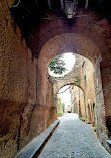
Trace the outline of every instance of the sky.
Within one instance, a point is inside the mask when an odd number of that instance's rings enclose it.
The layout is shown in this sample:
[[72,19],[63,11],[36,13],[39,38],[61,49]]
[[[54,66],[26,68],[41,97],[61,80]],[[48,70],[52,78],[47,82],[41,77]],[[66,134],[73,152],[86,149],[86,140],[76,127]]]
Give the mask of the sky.
[[[74,56],[72,52],[67,52],[69,53],[64,53],[63,55],[63,59],[66,65],[67,71],[61,75],[53,74],[55,73],[50,72],[50,76],[51,75],[55,77],[62,77],[66,74],[71,71],[75,63],[75,54]],[[67,90],[66,89],[70,86],[68,85],[66,86],[64,86],[64,87],[60,89],[59,93],[64,91],[65,89],[66,91],[64,93],[60,94],[59,95],[59,96],[61,99],[63,103],[65,103],[67,109],[67,106],[71,104],[70,100],[71,102],[71,98],[70,94],[69,89]]]
[[[67,108],[67,106],[71,104],[71,96],[68,88],[71,87],[69,85],[65,86],[59,90],[59,93],[61,93],[61,94],[58,94],[60,99],[61,98],[62,102],[65,103],[65,106]],[[64,93],[61,93],[61,92],[65,91]],[[67,91],[66,89],[68,89]],[[66,90],[66,91],[65,90]]]

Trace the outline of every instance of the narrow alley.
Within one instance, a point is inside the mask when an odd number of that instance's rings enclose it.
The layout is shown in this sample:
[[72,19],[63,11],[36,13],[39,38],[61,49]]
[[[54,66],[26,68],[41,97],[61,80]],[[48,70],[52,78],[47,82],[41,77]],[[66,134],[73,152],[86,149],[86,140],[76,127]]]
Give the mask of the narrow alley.
[[[0,0],[0,158],[37,158],[37,156],[40,158],[111,158],[111,12],[110,1],[102,0]],[[95,134],[93,130],[97,131]]]
[[98,140],[95,133],[92,131],[92,127],[88,124],[83,123],[85,122],[80,121],[77,114],[68,113],[61,117],[60,118],[60,123],[58,127],[44,148],[39,156],[39,158],[111,158],[111,157],[108,152],[104,149]]

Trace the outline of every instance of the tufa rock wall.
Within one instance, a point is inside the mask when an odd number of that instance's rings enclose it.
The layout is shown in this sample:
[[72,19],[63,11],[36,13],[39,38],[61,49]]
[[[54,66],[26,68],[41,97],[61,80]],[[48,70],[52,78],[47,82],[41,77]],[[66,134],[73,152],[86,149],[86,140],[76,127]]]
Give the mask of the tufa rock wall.
[[[47,105],[50,101],[50,106],[46,107],[46,103],[42,106],[39,104],[37,104],[37,77],[39,76],[37,67],[38,67],[37,63],[37,59],[33,58],[32,61],[32,54],[29,48],[28,49],[25,43],[25,40],[21,38],[21,33],[18,27],[14,22],[12,18],[6,5],[6,1],[1,1],[0,4],[0,157],[5,158],[13,157],[16,153],[41,132],[55,120],[56,118],[55,108],[51,105],[51,96],[52,90],[47,98]],[[47,84],[47,89],[52,89],[52,83]]]

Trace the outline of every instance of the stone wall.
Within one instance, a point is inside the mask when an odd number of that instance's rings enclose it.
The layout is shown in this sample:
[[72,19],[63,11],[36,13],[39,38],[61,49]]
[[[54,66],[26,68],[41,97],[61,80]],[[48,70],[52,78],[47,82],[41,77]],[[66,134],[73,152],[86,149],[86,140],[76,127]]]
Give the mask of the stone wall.
[[[76,99],[78,100],[76,95],[79,95],[79,99],[78,103],[80,101],[79,105],[80,107],[80,116],[82,117],[86,117],[90,122],[91,120],[91,112],[89,108],[90,104],[96,103],[96,98],[95,94],[94,81],[93,77],[94,73],[94,69],[92,63],[86,58],[82,56],[78,55],[75,56],[76,61],[74,67],[71,72],[67,75],[67,79],[68,77],[69,79],[67,82],[66,77],[64,77],[60,79],[59,78],[55,81],[54,86],[54,90],[60,89],[62,84],[61,83],[65,84],[63,85],[70,83],[68,84],[72,84],[71,80],[73,80],[73,84],[76,86],[71,86],[71,89],[72,103],[74,98],[75,98],[75,105],[76,103]],[[79,86],[76,84],[75,83],[75,79],[74,81],[75,76],[79,77],[80,81]],[[78,110],[76,111],[78,114]],[[76,72],[79,71],[78,73]],[[58,82],[61,81],[60,83]],[[78,107],[76,108],[78,109]],[[81,88],[83,89],[80,89]]]
[[86,108],[85,95],[84,91],[80,90],[80,101],[81,113],[81,117],[82,117],[86,118],[87,112],[86,113]]
[[[39,86],[37,91],[37,80],[38,76],[40,76],[37,63],[37,59],[32,58],[32,53],[25,43],[25,40],[21,38],[21,34],[20,30],[13,20],[8,9],[5,1],[0,1],[0,85],[1,83],[0,90],[0,157],[5,158],[13,157],[16,153],[41,132],[53,122],[56,118],[55,108],[52,105],[52,84],[47,79],[47,85],[46,89],[47,93],[46,102],[41,104],[37,103],[37,93],[39,94]],[[50,90],[50,93],[47,91]]]
[[30,119],[28,119],[31,115],[32,114],[33,106],[35,105],[36,97],[36,61],[35,59],[32,63],[31,58],[31,52],[20,39],[21,37],[19,28],[16,27],[15,34],[14,31],[14,23],[7,8],[5,6],[5,2],[2,3],[0,3],[1,7],[0,5],[0,25],[1,23],[0,30],[0,84],[1,82],[0,91],[0,145],[0,157],[5,157],[3,158],[11,157],[15,154],[20,147],[21,143],[21,138],[22,140],[24,136],[24,143],[25,145],[28,141],[27,137],[30,129]]
[[108,135],[110,138],[111,134],[111,62],[105,61],[103,62],[101,62],[101,69],[102,77],[101,75],[102,79],[102,84],[103,88],[104,100],[106,107],[105,105],[106,117],[106,124],[108,128],[109,132],[108,130]]
[[[92,121],[91,114],[92,116],[91,108],[94,103],[95,106],[96,102],[95,88],[94,85],[94,76],[93,78],[94,74],[94,68],[91,62],[85,58],[83,58],[83,63],[82,70],[84,78],[84,84],[85,88],[84,89],[85,98],[86,110],[86,114],[87,112],[86,116],[88,120],[88,121]],[[95,116],[94,118],[93,122],[95,120]]]
[[79,86],[83,91],[85,87],[84,84],[84,77],[82,73],[82,62],[81,60],[82,56],[78,54],[74,53],[73,53],[75,56],[75,62],[74,66],[70,72],[63,77],[60,77],[56,78],[55,76],[55,80],[53,84],[53,90],[56,95],[60,89],[66,85],[70,84],[78,86]]

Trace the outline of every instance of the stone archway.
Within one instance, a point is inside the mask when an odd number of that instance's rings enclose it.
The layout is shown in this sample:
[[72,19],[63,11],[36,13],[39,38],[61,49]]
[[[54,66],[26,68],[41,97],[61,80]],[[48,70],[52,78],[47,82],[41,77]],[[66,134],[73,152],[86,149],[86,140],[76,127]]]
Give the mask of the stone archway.
[[[84,117],[86,118],[88,122],[92,122],[91,121],[88,111],[88,100],[90,99],[96,102],[95,92],[94,85],[93,77],[94,69],[92,63],[86,58],[78,54],[73,53],[74,56],[75,54],[75,63],[71,71],[63,77],[56,77],[53,82],[53,91],[54,95],[61,94],[61,91],[59,94],[59,90],[67,85],[70,85],[71,100],[71,104],[73,108],[73,112],[75,108],[79,109],[74,105],[76,105],[77,97],[78,99],[77,94],[79,97],[79,106],[81,110],[80,111],[76,110],[76,112],[80,114],[79,116]],[[86,87],[85,76],[87,76],[87,85]],[[54,101],[56,104],[56,101],[54,97]],[[64,92],[63,90],[62,94]],[[77,87],[79,88],[74,88]]]
[[[62,53],[69,52],[75,52],[85,57],[91,61],[94,67],[94,81],[96,97],[97,115],[97,119],[98,129],[97,134],[98,132],[98,138],[99,138],[101,143],[107,148],[108,148],[108,146],[106,142],[107,135],[107,131],[105,121],[106,121],[105,114],[104,98],[103,95],[101,79],[100,67],[100,63],[102,59],[100,50],[99,49],[97,45],[91,40],[87,37],[80,34],[66,33],[67,34],[62,34],[58,35],[53,38],[52,38],[45,43],[40,52],[38,60],[38,104],[41,105],[47,106],[47,104],[46,102],[48,93],[47,88],[47,76],[46,78],[47,73],[47,69],[48,65],[54,57]],[[99,91],[100,93],[97,92]]]
[[[62,19],[62,20],[58,18],[56,19],[45,21],[41,21],[39,31],[39,41],[37,40],[36,35],[36,31],[32,32],[33,36],[33,41],[32,39],[30,40],[32,44],[30,48],[33,48],[33,42],[35,43],[34,47],[35,53],[38,57],[46,46],[46,44],[48,48],[48,42],[46,41],[49,41],[52,50],[53,52],[55,48],[58,40],[59,45],[64,44],[62,45],[69,45],[69,47],[67,46],[63,47],[65,46],[60,47],[57,51],[63,53],[66,51],[73,50],[71,51],[77,52],[77,47],[81,48],[83,49],[78,53],[86,57],[85,52],[88,48],[86,50],[86,47],[90,47],[89,55],[90,57],[89,58],[87,54],[87,58],[93,63],[94,62],[90,59],[91,55],[90,51],[93,51],[92,56],[95,57],[95,61],[97,61],[95,54],[97,54],[97,51],[94,51],[95,49],[94,45],[91,46],[91,43],[95,43],[95,44],[100,51],[101,53],[102,58],[102,62],[97,62],[95,68],[95,79],[96,98],[98,106],[97,114],[101,111],[101,117],[96,119],[98,119],[98,123],[102,124],[98,127],[99,131],[104,131],[107,129],[101,128],[99,130],[99,127],[103,127],[101,125],[106,123],[108,130],[107,135],[104,140],[102,138],[101,141],[108,150],[110,150],[106,142],[107,137],[111,135],[111,130],[110,126],[111,118],[111,105],[110,107],[111,99],[111,84],[110,80],[111,68],[111,64],[110,60],[111,56],[111,26],[109,22],[105,19],[101,19],[97,13],[93,12],[86,12],[88,11],[84,10],[81,12],[87,14],[87,18],[75,18],[71,26],[67,23],[67,21]],[[71,34],[76,35],[76,37],[75,41],[77,40],[77,36],[81,35],[81,37],[84,41],[80,40],[80,43],[74,45],[73,41],[75,40],[73,38],[71,42],[68,41],[71,36]],[[64,43],[63,40],[60,36],[63,34],[66,34],[70,36],[68,37],[62,36],[64,39]],[[49,62],[56,56],[53,53],[52,57],[48,56],[52,59]],[[102,119],[100,118],[105,115],[106,119]],[[99,134],[99,137],[103,137],[104,134]],[[86,37],[88,39],[89,43],[85,41]],[[83,47],[81,46],[81,42],[82,42],[84,46]],[[100,56],[99,61],[101,61],[101,57]],[[51,41],[52,39],[52,44],[50,43]],[[56,52],[55,54],[60,54]],[[83,50],[84,53],[82,53],[82,50]],[[102,85],[101,82],[101,78],[102,80]],[[104,110],[104,106],[105,108],[105,113]],[[103,89],[102,91],[100,90]]]
[[[75,62],[74,66],[70,72],[63,77],[59,77],[55,78],[55,82],[53,84],[53,92],[57,94],[60,89],[66,85],[71,85],[69,84],[77,86],[83,90],[83,92],[85,88],[84,83],[84,77],[82,73],[83,70],[82,69],[83,60],[82,62],[83,58],[84,57],[78,54],[73,53],[74,56],[75,54]],[[87,60],[89,61],[88,58]]]
[[[93,41],[89,38],[85,36],[80,34],[70,33],[62,34],[58,35],[53,38],[52,38],[45,43],[40,52],[39,61],[42,55],[42,57],[43,58],[44,56],[44,62],[48,63],[49,64],[54,57],[62,53],[67,52],[74,52],[83,56],[90,60],[93,63],[91,64],[95,64],[99,60],[100,63],[101,59],[101,54],[99,49]],[[48,52],[48,57],[47,55]]]

